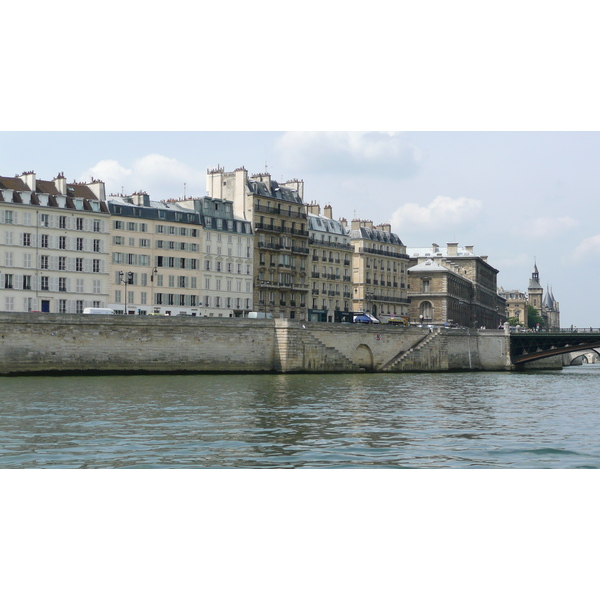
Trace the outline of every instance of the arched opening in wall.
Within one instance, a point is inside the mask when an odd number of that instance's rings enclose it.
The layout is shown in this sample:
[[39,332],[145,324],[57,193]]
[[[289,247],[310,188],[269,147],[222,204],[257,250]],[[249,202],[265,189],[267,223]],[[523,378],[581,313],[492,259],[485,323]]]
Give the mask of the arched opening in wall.
[[359,366],[359,367],[368,371],[373,371],[374,368],[373,363],[373,355],[371,350],[366,344],[360,344],[356,349],[353,356],[353,362]]
[[422,317],[424,321],[433,321],[433,308],[432,304],[428,301],[423,301],[419,307],[419,312],[420,318]]

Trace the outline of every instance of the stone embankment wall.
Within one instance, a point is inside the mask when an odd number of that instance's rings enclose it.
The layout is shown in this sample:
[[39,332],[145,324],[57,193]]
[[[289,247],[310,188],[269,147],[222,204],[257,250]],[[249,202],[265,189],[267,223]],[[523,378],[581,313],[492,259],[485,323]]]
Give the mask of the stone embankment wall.
[[0,313],[0,371],[1,375],[41,372],[117,372],[349,372],[372,371],[383,372],[469,370],[507,370],[511,368],[508,352],[510,338],[501,331],[434,330],[377,325],[301,323],[287,320],[221,319],[213,318],[38,314],[18,313]]

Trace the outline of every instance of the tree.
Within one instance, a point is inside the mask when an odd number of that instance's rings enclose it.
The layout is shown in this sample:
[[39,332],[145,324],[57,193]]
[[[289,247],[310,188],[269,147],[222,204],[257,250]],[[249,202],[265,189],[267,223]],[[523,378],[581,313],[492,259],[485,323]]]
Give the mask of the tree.
[[538,324],[541,328],[544,324],[543,319],[536,308],[530,305],[528,305],[527,326],[530,328],[535,328]]
[[508,320],[509,326],[515,327],[521,324],[518,317],[512,316],[513,317],[509,317]]

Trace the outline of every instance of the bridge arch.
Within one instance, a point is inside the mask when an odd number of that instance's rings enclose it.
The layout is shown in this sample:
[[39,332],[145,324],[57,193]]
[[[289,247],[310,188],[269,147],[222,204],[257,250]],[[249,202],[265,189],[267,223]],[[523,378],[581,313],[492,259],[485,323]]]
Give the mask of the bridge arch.
[[519,333],[510,335],[511,361],[516,366],[544,358],[575,352],[594,350],[600,346],[600,331],[585,333],[562,331],[563,332]]
[[374,371],[374,366],[373,353],[369,346],[365,344],[360,344],[355,350],[353,354],[353,362],[359,366],[359,367],[368,371]]

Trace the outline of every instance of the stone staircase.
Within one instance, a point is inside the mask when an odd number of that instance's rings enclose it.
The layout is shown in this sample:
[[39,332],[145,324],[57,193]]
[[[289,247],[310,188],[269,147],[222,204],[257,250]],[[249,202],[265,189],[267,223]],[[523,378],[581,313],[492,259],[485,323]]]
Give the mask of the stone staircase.
[[412,357],[413,354],[425,348],[435,340],[440,334],[440,329],[432,331],[423,339],[407,350],[402,351],[380,368],[380,371],[399,371],[398,366],[407,359]]

